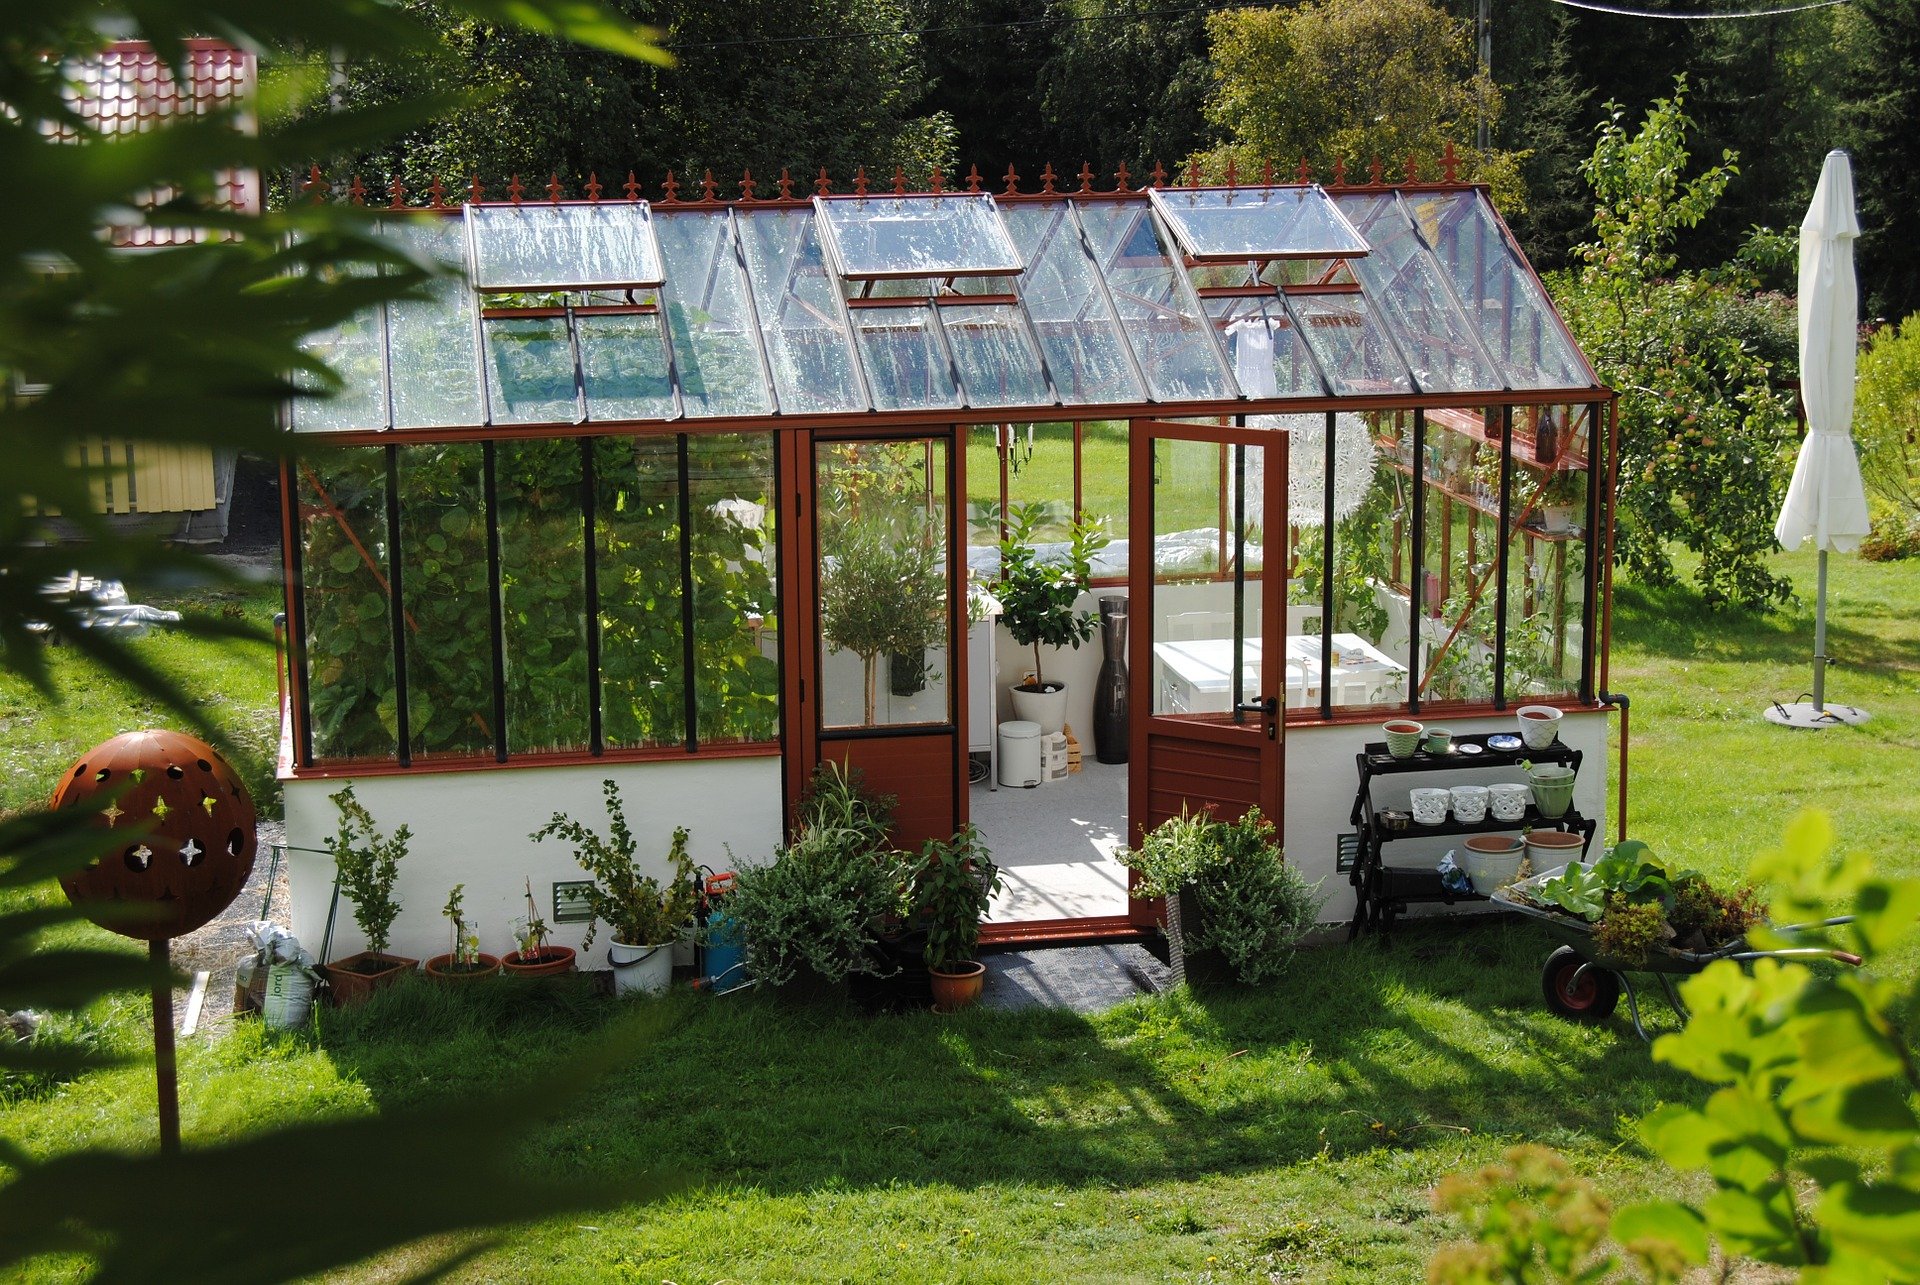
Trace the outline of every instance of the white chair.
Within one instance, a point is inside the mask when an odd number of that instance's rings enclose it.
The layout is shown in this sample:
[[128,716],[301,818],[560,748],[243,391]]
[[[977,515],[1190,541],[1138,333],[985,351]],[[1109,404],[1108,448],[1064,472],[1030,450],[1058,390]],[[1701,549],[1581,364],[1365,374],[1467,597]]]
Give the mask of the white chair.
[[1291,636],[1317,636],[1321,631],[1320,624],[1323,613],[1320,604],[1292,604],[1287,607],[1287,633]]
[[1163,641],[1192,641],[1231,638],[1234,618],[1230,612],[1214,611],[1189,611],[1170,615],[1166,621]]

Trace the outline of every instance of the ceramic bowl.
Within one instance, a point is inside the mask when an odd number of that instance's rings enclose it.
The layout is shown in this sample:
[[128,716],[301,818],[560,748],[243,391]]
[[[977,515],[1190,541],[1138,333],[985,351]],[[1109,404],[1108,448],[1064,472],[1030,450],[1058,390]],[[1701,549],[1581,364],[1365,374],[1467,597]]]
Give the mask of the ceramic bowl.
[[1430,754],[1444,754],[1451,751],[1451,729],[1440,727],[1429,727],[1425,730],[1423,748]]
[[1521,737],[1527,747],[1538,750],[1551,746],[1558,738],[1558,727],[1563,712],[1556,707],[1539,705],[1521,706],[1516,712],[1516,719]]
[[1389,753],[1395,758],[1409,758],[1420,748],[1425,728],[1423,724],[1410,719],[1389,720],[1383,726]]

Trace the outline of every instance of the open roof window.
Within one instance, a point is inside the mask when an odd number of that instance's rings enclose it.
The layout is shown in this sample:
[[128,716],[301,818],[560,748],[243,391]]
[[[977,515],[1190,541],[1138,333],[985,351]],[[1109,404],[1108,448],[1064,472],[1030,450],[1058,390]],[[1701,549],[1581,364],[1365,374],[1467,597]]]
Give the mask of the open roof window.
[[509,206],[467,206],[466,210],[475,290],[483,292],[559,291],[595,287],[659,287],[665,280],[649,207],[644,201],[582,205],[528,204]]
[[1346,258],[1368,254],[1369,246],[1319,186],[1314,187],[1149,189],[1150,198],[1188,259],[1199,264],[1274,260]]
[[985,194],[948,194],[814,197],[830,255],[841,277],[853,280],[1014,276],[1024,267],[991,197]]

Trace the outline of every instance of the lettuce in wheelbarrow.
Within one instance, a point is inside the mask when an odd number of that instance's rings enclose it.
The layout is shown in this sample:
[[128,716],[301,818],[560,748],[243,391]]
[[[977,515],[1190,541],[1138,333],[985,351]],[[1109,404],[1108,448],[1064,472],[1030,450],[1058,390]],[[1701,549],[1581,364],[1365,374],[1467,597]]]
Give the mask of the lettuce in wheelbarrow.
[[1597,925],[1595,943],[1610,954],[1641,960],[1656,946],[1669,944],[1683,949],[1706,950],[1737,939],[1761,916],[1758,895],[1745,886],[1726,893],[1713,888],[1700,873],[1690,870],[1675,872],[1656,859],[1644,843],[1625,840],[1591,867],[1572,862],[1563,872],[1524,890],[1532,902]]

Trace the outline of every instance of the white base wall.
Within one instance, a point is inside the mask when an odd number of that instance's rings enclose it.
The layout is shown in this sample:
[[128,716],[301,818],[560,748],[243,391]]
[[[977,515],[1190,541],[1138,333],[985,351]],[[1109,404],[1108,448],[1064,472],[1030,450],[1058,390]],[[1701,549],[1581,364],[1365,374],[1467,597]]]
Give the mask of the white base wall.
[[[1349,817],[1359,782],[1355,757],[1368,742],[1385,739],[1379,723],[1287,727],[1284,835],[1286,857],[1310,882],[1324,879],[1322,890],[1330,895],[1321,915],[1322,921],[1345,921],[1352,917],[1356,899],[1347,875],[1337,871],[1337,836],[1354,830]],[[1585,754],[1575,788],[1574,808],[1600,824],[1588,858],[1597,858],[1608,833],[1607,712],[1567,712],[1560,724],[1561,741]],[[1463,758],[1461,770],[1410,773],[1375,779],[1373,795],[1376,807],[1410,808],[1409,792],[1415,786],[1446,786],[1526,779],[1521,771],[1466,767],[1472,760]],[[1445,851],[1462,843],[1462,836],[1404,838],[1386,847],[1386,860],[1393,865],[1436,864]],[[1473,718],[1429,719],[1428,726],[1446,726],[1455,736],[1516,730],[1513,714]],[[1456,914],[1485,908],[1481,903],[1410,907],[1409,917],[1424,913]]]
[[[640,851],[653,857],[645,872],[664,878],[673,828],[688,826],[692,860],[719,870],[769,861],[782,834],[781,759],[766,757],[552,767],[529,767],[284,781],[293,930],[306,948],[318,955],[325,935],[335,871],[325,842],[337,832],[338,814],[329,797],[350,781],[383,835],[406,823],[413,836],[396,884],[400,907],[389,949],[422,960],[448,950],[448,924],[439,913],[453,884],[465,882],[464,907],[486,953],[501,955],[514,949],[510,925],[525,915],[525,881],[530,879],[542,917],[552,922],[552,884],[585,879],[566,843],[550,839],[535,843],[527,837],[560,810],[605,835],[607,826],[601,781],[615,779]],[[364,939],[343,896],[336,913],[331,958],[345,957],[364,948]],[[554,944],[581,948],[585,923],[552,924]],[[581,967],[601,967],[608,933],[603,925]]]

